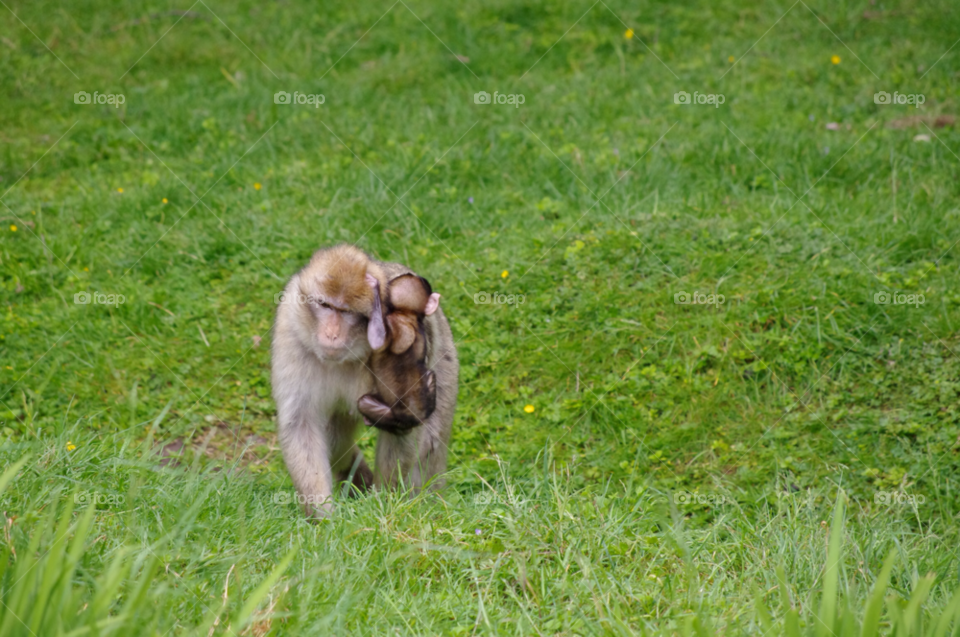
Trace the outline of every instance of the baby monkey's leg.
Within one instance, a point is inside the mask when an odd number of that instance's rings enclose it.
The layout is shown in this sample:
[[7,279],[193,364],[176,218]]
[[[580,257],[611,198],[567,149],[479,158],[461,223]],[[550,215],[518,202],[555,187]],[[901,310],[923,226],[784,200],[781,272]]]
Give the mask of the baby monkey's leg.
[[358,399],[358,408],[364,419],[365,424],[390,433],[399,434],[405,433],[411,429],[421,424],[415,417],[405,417],[384,403],[380,397],[372,394],[367,394]]

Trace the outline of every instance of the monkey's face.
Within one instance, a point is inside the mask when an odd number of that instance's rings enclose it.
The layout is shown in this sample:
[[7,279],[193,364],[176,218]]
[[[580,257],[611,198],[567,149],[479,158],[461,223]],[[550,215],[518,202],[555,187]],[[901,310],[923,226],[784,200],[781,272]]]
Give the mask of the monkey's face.
[[302,303],[300,309],[303,324],[307,333],[303,335],[312,346],[314,353],[322,360],[328,360],[336,362],[364,360],[371,352],[366,336],[368,320],[366,316],[355,310],[342,295],[331,295],[315,292],[301,295]]

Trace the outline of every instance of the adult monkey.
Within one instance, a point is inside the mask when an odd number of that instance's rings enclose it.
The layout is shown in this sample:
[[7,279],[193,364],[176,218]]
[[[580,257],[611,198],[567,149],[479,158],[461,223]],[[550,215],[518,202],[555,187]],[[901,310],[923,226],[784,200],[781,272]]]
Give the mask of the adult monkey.
[[362,490],[372,486],[395,487],[402,478],[403,484],[417,491],[429,482],[434,489],[442,485],[433,478],[444,471],[457,395],[459,366],[450,326],[440,308],[425,320],[428,351],[427,366],[436,374],[436,409],[422,424],[406,433],[379,430],[375,454],[376,474],[370,470],[354,440],[362,419],[357,409],[358,398],[373,391],[374,380],[367,363],[372,351],[367,336],[368,320],[373,309],[373,294],[364,277],[369,273],[380,282],[382,296],[387,295],[387,282],[411,271],[400,264],[376,261],[354,246],[340,245],[316,252],[306,266],[289,280],[277,311],[272,344],[272,382],[278,417],[278,435],[285,462],[307,516],[324,517],[332,511],[332,496],[335,485],[353,475],[353,484]]

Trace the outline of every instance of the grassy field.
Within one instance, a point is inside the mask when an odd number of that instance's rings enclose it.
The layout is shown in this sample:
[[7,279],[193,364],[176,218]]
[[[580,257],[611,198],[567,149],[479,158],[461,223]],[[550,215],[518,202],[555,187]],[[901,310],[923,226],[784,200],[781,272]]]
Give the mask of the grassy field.
[[[217,3],[3,2],[0,18],[0,376],[0,635],[617,634],[857,633],[934,634],[936,616],[960,586],[960,288],[960,139],[954,118],[960,108],[960,13],[951,2],[643,2],[550,3],[537,0]],[[283,283],[317,247],[352,242],[380,258],[404,262],[430,280],[451,320],[463,368],[447,488],[438,498],[379,493],[339,502],[336,517],[317,525],[301,519],[277,445],[269,378],[270,326]],[[893,554],[886,593],[881,565]]]

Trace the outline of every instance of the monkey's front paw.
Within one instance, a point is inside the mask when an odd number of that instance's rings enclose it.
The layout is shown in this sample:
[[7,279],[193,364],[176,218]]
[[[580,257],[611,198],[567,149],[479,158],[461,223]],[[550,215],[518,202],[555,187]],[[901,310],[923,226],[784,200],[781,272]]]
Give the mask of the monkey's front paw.
[[329,518],[333,512],[333,504],[330,497],[322,498],[307,496],[304,505],[304,511],[308,519],[312,522],[318,522]]

